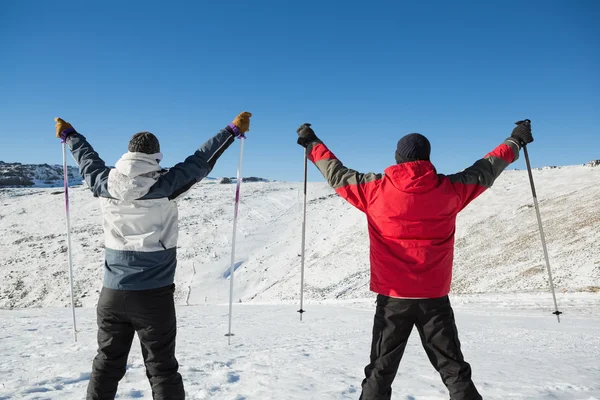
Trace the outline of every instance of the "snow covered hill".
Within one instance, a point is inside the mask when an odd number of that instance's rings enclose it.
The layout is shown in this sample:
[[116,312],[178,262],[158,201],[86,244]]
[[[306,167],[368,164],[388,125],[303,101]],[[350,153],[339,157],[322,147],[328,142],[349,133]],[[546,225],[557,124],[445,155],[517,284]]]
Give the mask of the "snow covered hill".
[[[36,164],[6,163],[0,160],[0,188],[7,187],[63,187],[63,167],[60,165]],[[82,179],[77,168],[72,166],[68,167],[69,180],[71,185],[78,185],[82,183]]]
[[[548,285],[536,218],[526,171],[506,171],[492,188],[468,207],[459,218],[453,292],[458,293],[547,291]],[[56,189],[21,189],[0,190],[0,308],[67,306],[69,302],[65,239],[64,198]],[[235,300],[245,302],[296,302],[299,296],[302,183],[258,182],[244,184],[242,188],[235,277]],[[600,168],[589,165],[541,169],[534,172],[557,291],[600,291]],[[364,216],[341,199],[324,183],[310,183],[309,190],[306,279],[307,300],[369,298],[368,238]],[[198,185],[180,201],[180,219],[179,265],[176,277],[178,304],[218,304],[226,302],[228,297],[233,205],[235,185],[221,185],[212,180]],[[79,305],[91,306],[95,305],[103,274],[103,240],[98,202],[83,185],[72,189],[71,199],[76,300]]]

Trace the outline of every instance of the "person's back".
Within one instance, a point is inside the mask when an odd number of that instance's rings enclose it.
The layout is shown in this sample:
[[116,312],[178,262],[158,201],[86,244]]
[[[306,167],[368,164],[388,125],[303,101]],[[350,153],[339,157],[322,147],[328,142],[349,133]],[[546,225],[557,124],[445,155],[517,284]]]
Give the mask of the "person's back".
[[371,290],[378,294],[373,333],[370,364],[365,368],[365,378],[362,384],[361,400],[390,400],[392,391],[391,386],[396,374],[412,329],[416,326],[424,348],[433,366],[437,369],[453,400],[477,400],[482,399],[471,379],[471,368],[462,355],[453,313],[448,296],[451,286],[456,220],[457,214],[473,200],[487,189],[507,166],[518,158],[519,147],[533,141],[529,120],[519,121],[510,138],[472,166],[459,173],[447,176],[438,174],[430,160],[430,142],[421,134],[409,134],[399,140],[395,155],[397,164],[386,169],[384,174],[363,174],[345,167],[314,133],[309,124],[302,125],[298,130],[298,143],[306,148],[308,157],[319,169],[338,194],[367,215],[370,242]]
[[440,297],[448,293],[450,280],[454,245],[455,220],[461,205],[461,201],[448,178],[438,175],[430,161],[416,161],[392,166],[386,169],[377,189],[377,194],[372,196],[365,211],[369,228],[371,265],[376,266],[371,277],[371,290],[388,296],[413,298]]
[[[129,150],[115,165],[108,175],[106,188],[107,196],[100,196],[105,237],[105,254],[107,266],[105,273],[104,287],[119,290],[139,290],[152,289],[167,286],[173,283],[177,264],[178,219],[177,198],[169,198],[169,193],[157,189],[162,179],[168,179],[167,172],[160,167],[159,162],[162,157],[160,153],[152,154]],[[138,149],[130,146],[132,150]]]

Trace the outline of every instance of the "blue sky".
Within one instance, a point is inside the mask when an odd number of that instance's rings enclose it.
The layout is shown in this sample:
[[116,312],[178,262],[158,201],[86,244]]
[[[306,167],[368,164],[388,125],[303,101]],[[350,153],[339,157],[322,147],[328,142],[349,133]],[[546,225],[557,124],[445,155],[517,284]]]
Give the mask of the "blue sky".
[[[453,173],[466,167],[509,136],[516,119],[531,118],[536,140],[529,148],[534,166],[576,164],[600,157],[600,1],[380,1],[376,2],[306,1],[205,1],[173,2],[139,1],[12,1],[0,1],[0,160],[28,163],[61,163],[61,149],[54,135],[53,117],[61,116],[87,137],[110,166],[125,152],[131,134],[148,129],[160,138],[166,167],[183,159],[245,109],[254,114],[244,159],[244,174],[283,180],[301,180],[303,151],[295,142],[295,130],[302,122],[311,122],[316,132],[346,165],[364,172],[380,171],[392,163],[396,142],[405,133],[420,132],[432,141],[432,159],[440,172]],[[238,152],[235,144],[219,161],[211,176],[235,176]],[[311,167],[310,180],[320,180],[318,172]],[[513,167],[525,168],[521,158]]]

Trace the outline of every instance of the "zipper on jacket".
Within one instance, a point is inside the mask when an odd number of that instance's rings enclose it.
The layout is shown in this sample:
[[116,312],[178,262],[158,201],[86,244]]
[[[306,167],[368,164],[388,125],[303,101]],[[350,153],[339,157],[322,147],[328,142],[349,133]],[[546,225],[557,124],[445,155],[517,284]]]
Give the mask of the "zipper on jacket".
[[168,250],[167,249],[161,240],[159,240],[159,242],[163,248],[164,250]]

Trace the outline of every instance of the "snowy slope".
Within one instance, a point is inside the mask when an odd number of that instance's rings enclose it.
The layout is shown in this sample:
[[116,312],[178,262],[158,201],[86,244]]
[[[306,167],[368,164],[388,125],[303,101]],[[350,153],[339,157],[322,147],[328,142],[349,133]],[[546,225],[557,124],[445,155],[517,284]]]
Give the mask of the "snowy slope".
[[[177,311],[179,319],[177,356],[189,400],[357,400],[364,367],[369,359],[371,327],[374,309],[372,301],[338,301],[323,305],[308,305],[304,321],[299,323],[295,305],[239,305],[234,308],[234,336],[230,347],[223,335],[227,330],[227,306],[180,306]],[[600,400],[600,318],[597,312],[600,307],[600,294],[558,294],[565,313],[560,325],[550,313],[546,295],[457,295],[453,300],[464,353],[473,370],[473,380],[486,400]],[[79,342],[74,343],[70,331],[70,311],[66,309],[23,310],[1,311],[0,348],[0,400],[40,399],[79,400],[84,398],[95,350],[95,314],[93,308],[78,309]],[[413,332],[393,387],[393,399],[432,400],[448,400],[448,394],[421,347],[417,333]],[[152,399],[136,338],[129,357],[126,374],[119,387],[119,399]]]
[[[455,293],[546,291],[548,286],[536,219],[526,171],[506,171],[492,188],[467,208],[459,218],[457,230],[457,248],[453,289]],[[0,308],[65,306],[69,304],[66,259],[63,195],[55,189],[3,189],[0,193]],[[298,183],[266,182],[262,183],[245,183],[242,187],[238,241],[235,299],[245,302],[297,301],[299,282],[302,184]],[[556,287],[560,291],[598,291],[600,286],[600,168],[589,165],[534,170]],[[308,300],[364,298],[370,296],[368,288],[368,241],[365,217],[343,201],[325,183],[310,183],[309,188],[306,287]],[[235,185],[221,185],[209,181],[198,185],[180,201],[180,217],[179,268],[176,276],[178,304],[220,304],[228,300],[229,273],[233,204]],[[98,202],[83,185],[72,189],[72,217],[76,299],[78,304],[94,306],[103,274],[103,241]]]

